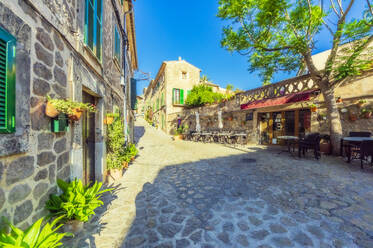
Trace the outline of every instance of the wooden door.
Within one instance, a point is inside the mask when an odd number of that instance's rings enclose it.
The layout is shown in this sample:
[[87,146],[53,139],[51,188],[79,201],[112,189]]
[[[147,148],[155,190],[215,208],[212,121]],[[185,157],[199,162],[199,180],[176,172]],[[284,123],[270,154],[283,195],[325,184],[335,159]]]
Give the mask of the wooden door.
[[[83,174],[84,178],[83,182],[87,185],[95,181],[95,113],[90,113],[84,112],[82,118],[83,145]],[[95,98],[87,93],[83,91],[83,102],[86,103],[96,104]]]

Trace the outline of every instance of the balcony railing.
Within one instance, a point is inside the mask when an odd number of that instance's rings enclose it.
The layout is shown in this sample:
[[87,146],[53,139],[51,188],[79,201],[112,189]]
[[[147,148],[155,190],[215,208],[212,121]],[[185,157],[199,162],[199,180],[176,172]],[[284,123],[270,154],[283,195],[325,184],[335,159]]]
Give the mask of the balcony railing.
[[288,95],[294,93],[302,92],[307,90],[318,89],[317,85],[314,82],[308,74],[300,76],[285,80],[258,88],[246,91],[239,94],[240,104],[244,104],[253,102],[259,100],[274,98]]

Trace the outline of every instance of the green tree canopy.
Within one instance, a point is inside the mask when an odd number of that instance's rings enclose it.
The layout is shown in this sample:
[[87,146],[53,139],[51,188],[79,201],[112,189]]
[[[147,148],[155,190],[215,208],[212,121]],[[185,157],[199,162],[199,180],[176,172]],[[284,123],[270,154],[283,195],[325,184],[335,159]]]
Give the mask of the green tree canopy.
[[[291,72],[303,67],[308,72],[312,79],[319,87],[324,97],[327,108],[331,138],[336,150],[342,133],[342,128],[339,114],[334,95],[334,88],[355,76],[359,75],[368,69],[372,68],[373,54],[371,50],[373,38],[373,0],[278,0],[219,0],[218,16],[230,22],[223,30],[222,46],[231,52],[236,51],[248,57],[249,71],[258,71],[265,82],[270,82],[274,74],[281,71]],[[323,69],[317,68],[311,56],[317,47],[316,35],[324,28],[331,34],[331,50]],[[366,6],[360,17],[348,18],[352,7],[358,2],[364,1]]]

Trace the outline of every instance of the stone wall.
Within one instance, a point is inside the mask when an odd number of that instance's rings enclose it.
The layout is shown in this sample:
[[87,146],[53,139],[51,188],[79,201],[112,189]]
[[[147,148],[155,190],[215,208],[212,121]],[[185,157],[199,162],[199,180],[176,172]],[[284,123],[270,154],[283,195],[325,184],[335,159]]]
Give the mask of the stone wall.
[[[0,2],[0,26],[17,38],[16,56],[16,132],[12,134],[0,134],[0,216],[4,216],[18,226],[25,227],[40,217],[46,214],[44,207],[49,195],[57,192],[56,179],[60,178],[66,180],[83,177],[82,126],[82,121],[70,124],[68,132],[55,134],[51,132],[51,119],[45,116],[45,107],[46,95],[58,98],[70,98],[77,101],[82,101],[83,91],[95,96],[97,100],[97,105],[95,137],[96,159],[95,164],[97,180],[102,180],[106,169],[105,160],[105,127],[103,121],[106,112],[113,112],[113,106],[119,107],[123,113],[124,97],[120,84],[121,68],[113,63],[112,43],[108,41],[103,50],[103,63],[98,65],[84,47],[81,30],[82,12],[84,12],[84,1],[72,0],[63,1],[59,0],[34,0],[31,5],[22,0],[16,1]],[[111,22],[104,25],[104,33],[111,34],[113,23],[113,7],[110,0],[105,0],[105,11],[104,15]]]
[[[221,110],[223,122],[223,126],[222,130],[246,131],[249,136],[249,143],[259,143],[260,132],[259,131],[258,114],[262,113],[288,111],[299,109],[308,109],[310,104],[315,103],[318,107],[317,112],[311,114],[311,125],[310,132],[319,132],[323,134],[329,134],[329,126],[326,117],[326,108],[321,94],[311,100],[306,102],[300,102],[273,106],[250,110],[241,110],[239,105],[243,103],[239,99],[235,98],[227,102],[203,107],[188,109],[177,113],[169,114],[167,124],[171,134],[176,130],[177,124],[177,115],[181,116],[182,123],[189,125],[189,130],[196,131],[196,117],[195,113],[198,112],[200,117],[200,125],[202,131],[219,130],[218,113]],[[373,118],[366,118],[361,115],[361,108],[368,108],[373,110],[373,74],[369,72],[354,80],[346,83],[337,88],[335,93],[337,97],[341,96],[342,102],[338,104],[341,117],[343,131],[343,135],[347,136],[350,131],[368,131],[373,133]],[[368,100],[363,106],[359,106],[358,101],[362,99]],[[351,113],[357,115],[357,120],[350,120]],[[252,120],[248,120],[250,113],[252,113]]]

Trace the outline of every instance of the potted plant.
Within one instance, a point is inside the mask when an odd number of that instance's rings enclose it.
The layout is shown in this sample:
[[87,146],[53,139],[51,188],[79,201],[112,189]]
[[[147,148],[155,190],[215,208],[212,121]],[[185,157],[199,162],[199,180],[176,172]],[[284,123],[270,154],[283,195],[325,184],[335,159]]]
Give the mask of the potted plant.
[[357,106],[358,104],[359,109],[360,108],[365,104],[368,102],[367,101],[366,99],[363,99],[359,100]]
[[317,107],[316,104],[311,104],[310,107],[311,112],[316,112],[317,111]]
[[42,225],[44,219],[42,218],[38,220],[29,227],[24,231],[16,227],[11,224],[6,220],[5,221],[10,229],[10,231],[8,232],[4,230],[0,231],[0,247],[35,248],[53,248],[60,247],[63,245],[61,241],[65,236],[72,236],[72,233],[62,233],[57,231],[61,228],[62,224],[56,226],[59,221],[60,221],[61,217],[56,219],[51,223],[45,223],[45,225]]
[[79,121],[83,112],[85,111],[89,113],[93,113],[96,112],[96,108],[93,104],[87,103],[75,102],[69,101],[70,105],[70,113],[68,113],[70,120],[75,121]]
[[352,112],[351,113],[350,111],[349,116],[350,121],[356,121],[358,116],[357,115],[356,113]]
[[107,142],[106,140],[107,155],[106,159],[107,159],[108,180],[110,184],[111,183],[119,179],[123,176],[123,169],[128,161],[125,145],[124,124],[123,120],[118,113],[113,114],[114,119],[112,124],[108,125],[107,132]]
[[340,97],[337,97],[336,102],[338,103],[342,103],[343,101],[344,100]]
[[102,183],[95,182],[92,186],[84,186],[81,180],[76,179],[69,183],[57,178],[57,185],[62,190],[62,194],[58,195],[52,194],[46,204],[46,209],[50,211],[50,216],[55,217],[61,217],[61,221],[65,223],[64,228],[65,232],[78,233],[83,229],[83,224],[89,220],[91,216],[95,214],[94,210],[104,204],[100,199],[103,193],[113,190],[112,188],[101,190]]
[[361,116],[367,119],[371,118],[372,114],[372,110],[367,108],[363,108],[362,110],[361,108]]
[[122,178],[123,176],[123,167],[125,159],[124,161],[121,157],[121,156],[116,153],[108,153],[106,158],[107,160],[108,180],[109,183],[113,183],[113,182],[118,180]]
[[48,117],[53,118],[57,117],[59,113],[59,112],[54,105],[51,98],[48,95],[47,97],[47,102],[45,110],[45,113]]
[[49,96],[47,96],[47,104],[45,112],[47,116],[54,118],[55,117],[60,113],[62,113],[68,115],[69,119],[73,121],[78,121],[80,118],[83,111],[92,112],[96,112],[96,107],[90,103],[86,103],[76,102],[69,99],[53,99]]

